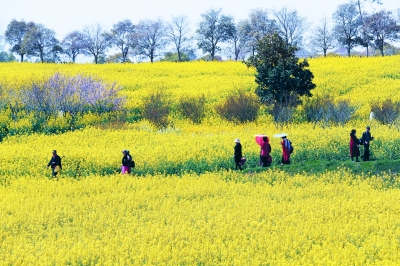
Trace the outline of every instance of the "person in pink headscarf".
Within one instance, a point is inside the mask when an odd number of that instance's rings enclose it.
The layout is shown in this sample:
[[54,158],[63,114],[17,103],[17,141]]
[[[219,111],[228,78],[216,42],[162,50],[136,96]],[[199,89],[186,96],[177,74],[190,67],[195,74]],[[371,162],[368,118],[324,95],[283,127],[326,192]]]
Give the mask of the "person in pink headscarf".
[[266,167],[271,165],[272,159],[271,154],[270,156],[271,150],[271,146],[269,142],[269,138],[267,136],[263,136],[262,141],[263,142],[257,142],[260,146],[261,147],[260,156],[260,164],[262,167]]

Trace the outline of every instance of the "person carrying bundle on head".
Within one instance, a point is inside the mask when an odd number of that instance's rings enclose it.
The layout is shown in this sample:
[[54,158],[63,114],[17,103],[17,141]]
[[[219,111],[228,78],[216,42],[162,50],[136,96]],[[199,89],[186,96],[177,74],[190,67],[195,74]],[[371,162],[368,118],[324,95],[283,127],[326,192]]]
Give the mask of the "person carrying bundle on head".
[[271,153],[271,146],[269,142],[269,138],[267,136],[263,135],[256,135],[256,141],[257,143],[260,147],[261,148],[260,153],[260,164],[262,167],[266,167],[271,165],[272,160]]

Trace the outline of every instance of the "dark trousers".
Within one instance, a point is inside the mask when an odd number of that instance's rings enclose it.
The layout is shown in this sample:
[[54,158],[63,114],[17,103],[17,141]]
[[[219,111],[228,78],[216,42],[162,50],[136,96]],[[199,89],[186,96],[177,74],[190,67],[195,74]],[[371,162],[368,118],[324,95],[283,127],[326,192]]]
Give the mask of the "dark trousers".
[[234,159],[236,167],[236,171],[237,169],[242,170],[241,163],[240,165],[241,157],[239,157],[235,156]]
[[50,168],[52,169],[52,176],[54,177],[59,173],[55,172],[55,167]]
[[268,162],[268,157],[264,156],[260,156],[260,164],[263,168],[264,167],[270,166],[270,162]]
[[286,161],[285,161],[283,156],[282,155],[281,163],[284,164],[290,164],[290,160]]
[[370,156],[369,145],[364,145],[364,150],[363,161],[368,161],[370,160]]

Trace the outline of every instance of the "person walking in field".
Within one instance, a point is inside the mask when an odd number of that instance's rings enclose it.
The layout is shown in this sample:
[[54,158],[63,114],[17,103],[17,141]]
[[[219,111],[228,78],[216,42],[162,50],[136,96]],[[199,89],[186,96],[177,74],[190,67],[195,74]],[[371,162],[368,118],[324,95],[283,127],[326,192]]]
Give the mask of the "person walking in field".
[[47,167],[51,167],[52,171],[52,177],[56,177],[56,176],[62,169],[61,161],[61,157],[58,155],[56,150],[53,150],[51,159],[50,160],[47,166]]
[[132,162],[132,158],[130,154],[129,155],[129,150],[122,150],[123,157],[122,159],[121,174],[130,174],[131,172]]
[[351,161],[353,162],[354,161],[354,157],[356,158],[356,162],[360,162],[359,161],[358,157],[360,156],[360,152],[359,147],[360,142],[358,138],[356,136],[356,130],[354,129],[352,129],[350,135],[350,140],[349,144]]
[[261,147],[260,156],[260,164],[262,167],[266,167],[271,165],[272,159],[271,154],[270,156],[271,150],[271,146],[269,142],[269,138],[267,136],[263,136],[262,139],[263,141],[259,143],[257,142],[260,146]]
[[369,161],[370,159],[370,140],[371,142],[374,138],[373,136],[372,138],[370,131],[370,127],[368,126],[367,125],[366,130],[362,135],[360,142],[364,147],[363,161]]
[[290,156],[292,149],[292,144],[290,140],[286,138],[288,137],[287,136],[283,136],[281,137],[282,139],[281,143],[282,147],[282,157],[281,164],[282,166],[285,164],[290,164]]
[[241,164],[242,156],[242,146],[239,138],[238,138],[233,141],[236,143],[236,144],[234,148],[234,159],[236,167],[236,170],[242,170]]

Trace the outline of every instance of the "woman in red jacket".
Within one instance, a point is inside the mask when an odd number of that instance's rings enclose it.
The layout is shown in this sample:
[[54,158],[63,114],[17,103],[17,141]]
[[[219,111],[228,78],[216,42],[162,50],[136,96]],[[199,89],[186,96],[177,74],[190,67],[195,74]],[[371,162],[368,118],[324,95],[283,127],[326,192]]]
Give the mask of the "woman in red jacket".
[[354,157],[356,157],[356,162],[359,162],[358,156],[359,158],[360,154],[359,146],[358,146],[360,143],[359,139],[356,136],[356,130],[354,129],[352,129],[350,135],[350,140],[349,144],[351,161],[354,161]]
[[263,168],[264,167],[270,166],[270,165],[272,161],[272,157],[270,156],[271,150],[271,146],[269,142],[269,138],[267,136],[263,136],[262,139],[263,141],[259,143],[257,142],[260,146],[261,147],[260,156],[260,164]]
[[282,136],[282,142],[281,140],[282,150],[282,158],[281,165],[288,164],[290,164],[290,152],[292,143],[291,142],[286,136]]

